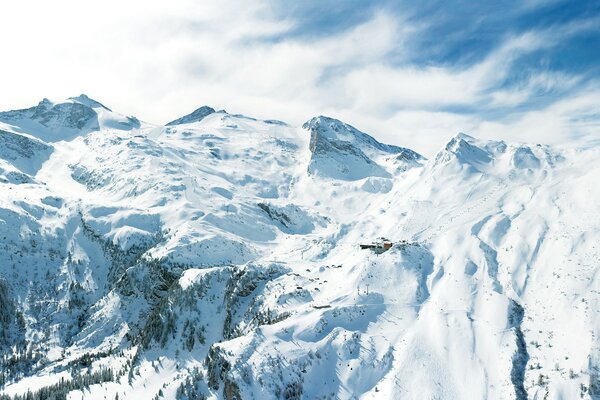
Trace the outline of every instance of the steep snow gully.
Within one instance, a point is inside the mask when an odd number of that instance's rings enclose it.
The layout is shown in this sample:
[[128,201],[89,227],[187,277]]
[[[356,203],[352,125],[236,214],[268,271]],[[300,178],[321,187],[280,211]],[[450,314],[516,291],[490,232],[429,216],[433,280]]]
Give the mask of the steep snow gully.
[[0,399],[554,399],[600,399],[600,186],[600,146],[596,143],[574,143],[570,148],[479,140],[461,133],[456,135],[430,160],[409,149],[385,144],[341,121],[319,115],[298,128],[277,120],[260,120],[204,106],[165,125],[154,125],[118,113],[83,95],[59,101],[45,99],[29,109],[0,112]]

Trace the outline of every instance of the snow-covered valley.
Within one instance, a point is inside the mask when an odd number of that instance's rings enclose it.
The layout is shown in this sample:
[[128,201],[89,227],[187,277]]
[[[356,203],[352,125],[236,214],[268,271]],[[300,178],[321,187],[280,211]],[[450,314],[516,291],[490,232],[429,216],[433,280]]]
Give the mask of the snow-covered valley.
[[[599,399],[600,389],[600,142],[568,147],[480,140],[458,133],[429,160],[410,149],[385,144],[343,122],[319,115],[298,128],[276,120],[260,120],[203,107],[166,125],[154,125],[115,112],[83,95],[58,102],[44,100],[31,109],[0,112],[0,399],[68,398],[73,399]],[[382,254],[358,247],[383,236],[394,244]]]

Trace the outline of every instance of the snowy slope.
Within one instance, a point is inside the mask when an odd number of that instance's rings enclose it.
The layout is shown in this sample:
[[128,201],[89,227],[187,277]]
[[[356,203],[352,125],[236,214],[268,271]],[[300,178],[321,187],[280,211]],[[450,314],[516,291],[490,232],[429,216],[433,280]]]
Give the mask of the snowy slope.
[[[408,149],[384,144],[340,120],[319,116],[299,128],[277,121],[264,121],[203,107],[164,126],[154,126],[114,112],[83,94],[60,102],[45,100],[30,109],[0,113],[0,308],[1,394],[15,396],[38,390],[64,394],[70,399],[122,398],[331,399],[433,398],[456,399],[596,398],[600,395],[599,290],[598,261],[600,191],[594,188],[600,175],[600,146],[564,148],[479,140],[464,134],[455,135],[430,161]],[[357,247],[383,235],[397,244],[380,256]]]

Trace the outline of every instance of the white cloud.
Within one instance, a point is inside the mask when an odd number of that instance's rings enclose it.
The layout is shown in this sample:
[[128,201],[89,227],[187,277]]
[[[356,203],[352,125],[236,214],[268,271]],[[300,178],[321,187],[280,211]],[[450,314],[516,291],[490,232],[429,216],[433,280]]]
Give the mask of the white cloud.
[[[91,7],[88,2],[69,0],[41,1],[23,0],[2,5],[0,29],[0,48],[4,57],[0,68],[0,109],[30,106],[43,97],[62,98],[85,92],[121,112],[132,114],[151,122],[166,122],[205,104],[263,118],[279,118],[298,124],[316,114],[326,114],[340,118],[383,140],[411,147],[430,155],[458,130],[484,136],[538,140],[543,129],[546,141],[567,137],[572,130],[591,131],[588,125],[569,117],[569,113],[581,114],[598,102],[597,82],[588,83],[584,89],[580,77],[549,71],[533,71],[519,86],[499,88],[521,55],[554,46],[562,39],[598,27],[594,19],[511,36],[478,63],[463,68],[450,65],[416,66],[409,63],[412,39],[427,29],[427,24],[411,23],[383,11],[376,12],[364,23],[332,36],[312,35],[310,40],[280,36],[296,28],[295,21],[283,19],[275,15],[268,1],[212,1],[172,0],[167,7],[163,1],[128,1],[106,0]],[[539,94],[555,91],[575,91],[580,85],[588,94],[574,93],[572,99],[522,114],[515,112],[494,120],[486,120],[485,114],[491,110],[525,105]],[[459,107],[481,108],[481,113],[461,114],[447,111]],[[393,53],[394,65],[387,61]]]
[[600,85],[596,82],[591,82],[576,94],[556,102],[545,108],[539,110],[529,111],[509,120],[498,122],[481,121],[476,129],[482,137],[503,136],[511,140],[529,141],[541,143],[556,144],[567,144],[573,141],[591,140],[600,138]]

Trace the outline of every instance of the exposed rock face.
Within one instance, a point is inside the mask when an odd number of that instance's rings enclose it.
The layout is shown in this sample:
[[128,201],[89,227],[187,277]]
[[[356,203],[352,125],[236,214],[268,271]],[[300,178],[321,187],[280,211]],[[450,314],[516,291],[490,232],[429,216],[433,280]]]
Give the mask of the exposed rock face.
[[302,126],[310,132],[310,139],[309,148],[312,153],[311,161],[308,167],[308,172],[319,176],[345,180],[357,180],[372,176],[379,177],[390,177],[390,173],[380,164],[382,156],[389,155],[398,155],[400,160],[408,160],[411,165],[416,160],[422,160],[423,157],[408,149],[380,143],[370,136],[345,123],[329,117],[320,116],[311,119]]
[[114,112],[99,102],[90,98],[84,94],[59,101],[52,101],[48,99],[44,99],[36,106],[24,109],[0,112],[0,122],[14,128],[17,133],[25,132],[47,143],[53,143],[63,140],[68,141],[91,132],[108,129],[123,130],[127,131],[140,128],[143,124],[135,117],[122,115]]
[[29,174],[35,174],[43,162],[47,160],[53,149],[50,145],[30,137],[6,131],[0,130],[0,158],[10,163],[22,172]]
[[13,161],[19,158],[34,158],[39,152],[43,152],[51,149],[52,147],[40,141],[29,138],[28,137],[10,132],[0,130],[0,157],[9,161]]
[[63,128],[81,130],[87,127],[93,130],[98,128],[97,114],[92,108],[83,104],[76,102],[68,102],[56,104],[47,99],[43,99],[37,106],[27,109],[0,113],[0,120],[7,121],[14,121],[25,118],[28,118],[48,128]]
[[207,106],[202,106],[191,113],[170,122],[165,125],[170,126],[191,123],[200,121],[207,116],[213,113],[215,113],[215,109],[211,107]]

